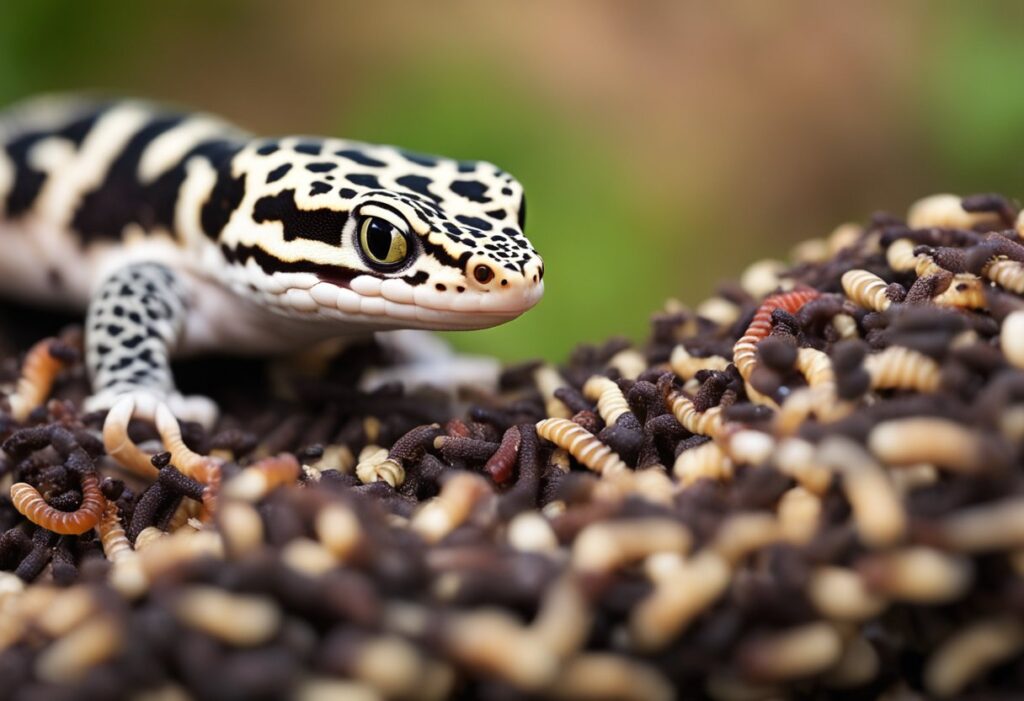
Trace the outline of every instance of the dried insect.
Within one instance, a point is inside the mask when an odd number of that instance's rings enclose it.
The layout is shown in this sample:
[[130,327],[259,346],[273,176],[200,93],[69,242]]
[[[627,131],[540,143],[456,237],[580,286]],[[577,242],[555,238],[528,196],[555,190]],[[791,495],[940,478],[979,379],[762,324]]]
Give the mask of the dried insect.
[[506,431],[498,448],[484,466],[484,470],[495,482],[500,484],[505,482],[511,477],[516,462],[520,440],[520,432],[517,426],[513,426]]
[[364,485],[378,481],[383,481],[396,488],[405,481],[405,469],[395,461],[389,459],[387,449],[370,444],[365,446],[358,457],[358,462],[355,468],[355,474]]
[[539,435],[566,450],[580,463],[600,474],[629,469],[626,465],[612,449],[581,427],[567,419],[549,418],[539,422],[536,427]]
[[876,311],[883,311],[888,309],[892,302],[886,293],[888,284],[885,280],[866,270],[849,270],[844,273],[841,280],[842,286],[848,298],[859,306]]
[[769,296],[759,307],[745,333],[735,344],[733,350],[733,361],[745,381],[749,381],[750,376],[757,362],[757,343],[767,337],[771,330],[771,313],[778,308],[790,313],[795,313],[807,302],[820,296],[821,292],[808,288],[798,288],[791,291]]
[[78,509],[73,512],[59,511],[49,505],[32,485],[22,482],[11,485],[10,496],[15,509],[35,524],[55,533],[70,535],[82,534],[96,527],[102,517],[106,503],[99,486],[99,479],[95,473],[86,473],[81,475],[82,502]]

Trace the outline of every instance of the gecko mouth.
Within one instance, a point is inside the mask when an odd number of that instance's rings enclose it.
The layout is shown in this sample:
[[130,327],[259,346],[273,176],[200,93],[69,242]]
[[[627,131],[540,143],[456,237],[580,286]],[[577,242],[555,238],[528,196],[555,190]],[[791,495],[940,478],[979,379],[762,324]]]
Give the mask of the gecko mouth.
[[397,326],[433,329],[477,329],[491,327],[511,320],[533,307],[543,295],[543,281],[506,290],[487,292],[467,290],[460,293],[449,291],[443,292],[423,285],[413,286],[399,279],[382,280],[365,275],[354,278],[346,287],[322,280],[307,289],[290,288],[278,297],[285,307],[301,312],[319,314],[326,319],[333,318],[378,325],[392,323]]

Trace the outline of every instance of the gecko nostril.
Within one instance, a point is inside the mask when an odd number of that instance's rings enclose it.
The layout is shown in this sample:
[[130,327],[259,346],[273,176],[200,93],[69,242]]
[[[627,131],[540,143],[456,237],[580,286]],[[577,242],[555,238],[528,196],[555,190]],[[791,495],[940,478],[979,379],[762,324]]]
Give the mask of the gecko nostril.
[[500,284],[503,286],[507,286],[508,284],[508,280],[506,279],[502,279]]
[[494,277],[494,272],[490,267],[484,264],[479,264],[474,268],[473,275],[475,280],[481,284],[485,284],[491,281]]

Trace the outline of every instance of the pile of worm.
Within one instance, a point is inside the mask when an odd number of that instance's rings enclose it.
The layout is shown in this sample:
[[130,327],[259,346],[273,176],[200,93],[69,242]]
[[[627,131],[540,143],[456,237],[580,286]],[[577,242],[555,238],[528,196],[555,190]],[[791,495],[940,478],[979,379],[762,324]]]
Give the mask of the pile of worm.
[[759,261],[698,305],[671,301],[653,315],[649,339],[579,346],[563,364],[531,362],[504,369],[498,391],[468,390],[458,397],[385,385],[369,393],[355,389],[359,370],[385,361],[375,347],[358,348],[298,373],[292,365],[254,363],[233,376],[208,367],[205,388],[224,412],[212,431],[171,419],[133,420],[121,434],[104,430],[129,414],[81,411],[88,387],[81,361],[81,331],[74,326],[26,340],[13,313],[0,319],[0,699],[628,699],[1009,698],[1024,692],[1024,221],[1004,197],[941,195],[920,200],[904,217],[881,213],[796,247],[789,262]]

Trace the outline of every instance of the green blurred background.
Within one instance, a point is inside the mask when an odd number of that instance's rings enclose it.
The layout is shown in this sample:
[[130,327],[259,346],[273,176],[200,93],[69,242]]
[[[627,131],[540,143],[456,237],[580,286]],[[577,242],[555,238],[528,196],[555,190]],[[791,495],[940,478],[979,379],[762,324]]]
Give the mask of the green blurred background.
[[711,294],[718,279],[737,276],[747,263],[763,256],[782,256],[800,239],[823,235],[845,219],[863,220],[877,208],[902,213],[915,198],[935,192],[1024,192],[1024,5],[1014,2],[637,2],[516,0],[415,2],[180,0],[174,3],[35,0],[0,1],[0,104],[41,91],[98,89],[177,102],[217,112],[260,134],[312,133],[399,144],[416,150],[495,161],[524,181],[531,207],[526,231],[547,262],[547,297],[534,311],[502,328],[452,337],[461,348],[513,360],[538,355],[560,360],[574,344],[620,334],[642,339],[649,315],[670,296],[692,304]]

